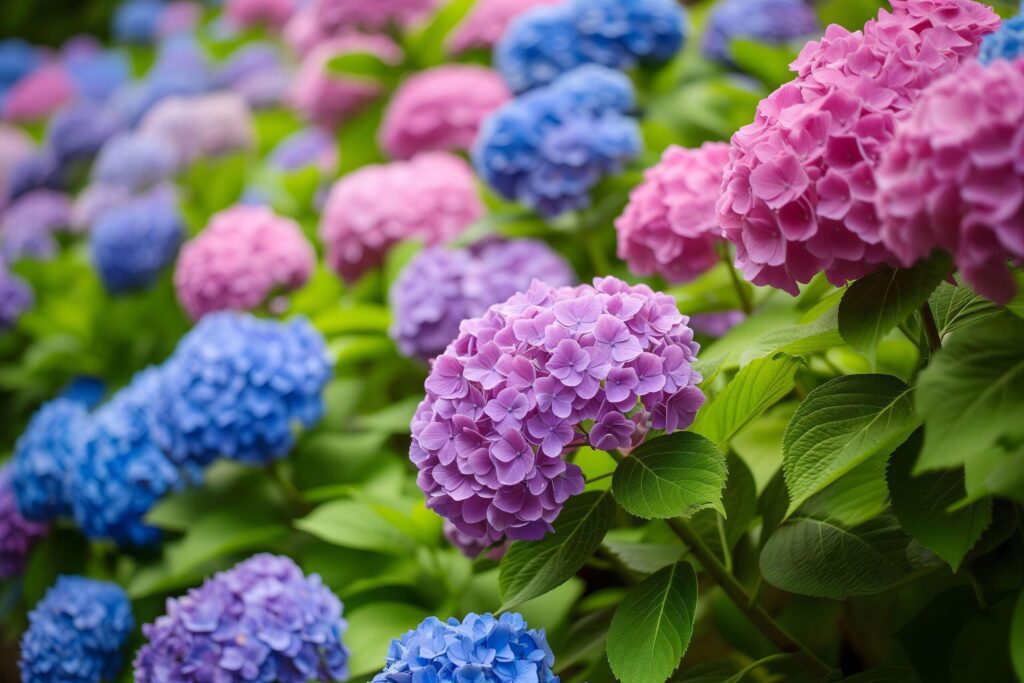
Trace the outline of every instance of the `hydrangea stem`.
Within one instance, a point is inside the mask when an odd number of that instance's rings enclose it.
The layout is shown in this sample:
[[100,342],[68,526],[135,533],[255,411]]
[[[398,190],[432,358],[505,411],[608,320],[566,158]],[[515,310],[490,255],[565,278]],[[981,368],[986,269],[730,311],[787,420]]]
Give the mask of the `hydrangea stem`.
[[942,343],[938,330],[936,321],[929,304],[926,300],[921,306],[920,313],[921,314],[922,326],[924,330],[930,351],[933,354],[941,349]]
[[741,280],[738,275],[734,266],[727,246],[723,245],[720,250],[721,259],[726,268],[738,297],[741,308],[744,314],[748,316],[752,313],[753,308],[747,288],[746,283]]

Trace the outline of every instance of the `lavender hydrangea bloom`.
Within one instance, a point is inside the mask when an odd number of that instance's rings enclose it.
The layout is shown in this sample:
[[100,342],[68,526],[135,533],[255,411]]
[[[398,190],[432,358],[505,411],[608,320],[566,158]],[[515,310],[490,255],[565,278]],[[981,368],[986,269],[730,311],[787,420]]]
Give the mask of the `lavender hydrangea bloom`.
[[339,681],[347,679],[348,650],[342,641],[347,625],[342,616],[343,606],[315,573],[307,576],[287,557],[259,554],[214,577],[182,597],[168,601],[168,613],[142,628],[148,642],[139,650],[134,663],[135,683],[161,683],[172,680],[178,683],[297,683]]
[[554,657],[543,630],[530,629],[520,614],[505,612],[498,619],[488,613],[483,615],[469,613],[462,622],[452,617],[445,623],[434,617],[427,618],[414,630],[393,641],[388,652],[385,669],[374,677],[373,683],[558,683],[560,678],[552,672]]
[[58,250],[58,245],[53,233],[66,229],[70,225],[71,213],[71,203],[66,195],[48,190],[38,190],[21,196],[9,206],[0,223],[0,254],[5,262],[12,263],[22,258],[30,258],[46,260],[55,256]]
[[1000,28],[984,37],[982,42],[978,59],[983,64],[987,65],[997,60],[1015,60],[1024,55],[1024,15],[1019,15],[1003,22]]
[[97,48],[94,52],[70,55],[64,61],[69,74],[83,98],[96,102],[105,102],[116,93],[118,89],[132,80],[131,67],[125,54],[119,51],[102,51]]
[[296,171],[311,165],[328,175],[333,174],[339,164],[337,144],[332,135],[321,127],[311,126],[296,132],[280,141],[268,157],[269,164],[283,171]]
[[90,249],[92,262],[108,291],[118,293],[148,288],[154,283],[162,271],[173,262],[183,239],[184,226],[177,209],[166,196],[146,196],[111,209],[100,215],[90,234]]
[[51,119],[46,133],[47,145],[62,164],[88,159],[95,155],[118,130],[120,123],[113,111],[93,102],[86,101],[62,110]]
[[260,319],[233,311],[208,314],[182,341],[164,368],[165,372],[159,423],[166,426],[167,449],[176,461],[190,460],[203,466],[219,456],[255,463],[264,463],[286,455],[294,443],[294,426],[312,427],[323,415],[322,391],[333,373],[323,337],[307,320],[299,318],[284,322]]
[[103,146],[92,170],[92,178],[97,183],[128,188],[133,191],[139,191],[168,178],[173,174],[176,164],[176,153],[171,143],[158,136],[136,132],[116,136]]
[[4,266],[0,266],[0,331],[5,331],[15,325],[18,320],[25,311],[32,307],[34,300],[33,292],[29,285],[21,278],[13,274]]
[[78,576],[61,576],[29,615],[29,626],[22,639],[20,665],[23,683],[98,683],[116,678],[122,663],[121,650],[135,624],[128,597],[117,584],[97,581]]
[[57,157],[51,151],[43,149],[36,152],[20,160],[10,171],[7,181],[7,196],[11,201],[34,190],[45,189],[60,191],[65,190],[67,183]]
[[84,437],[89,427],[88,409],[80,403],[68,399],[58,398],[43,405],[33,416],[16,444],[12,463],[13,486],[21,514],[28,519],[44,522],[71,513],[67,476],[76,466],[83,454]]
[[736,39],[746,39],[769,44],[776,44],[808,37],[818,32],[820,28],[815,10],[803,0],[727,0],[717,4],[711,13],[702,46],[702,53],[710,59],[732,64],[731,42]]
[[25,519],[19,512],[12,486],[12,473],[9,465],[0,466],[0,580],[6,580],[19,575],[23,572],[29,553],[36,542],[47,534],[50,528],[46,525]]
[[697,386],[702,377],[692,368],[699,347],[672,297],[610,277],[595,279],[594,284],[557,289],[535,281],[528,290],[490,308],[482,317],[464,321],[457,339],[435,361],[425,385],[426,396],[413,417],[410,457],[419,470],[418,483],[425,493],[428,506],[468,535],[493,543],[504,538],[532,540],[545,536],[568,498],[581,492],[584,484],[580,468],[563,460],[563,454],[587,443],[597,449],[608,450],[639,445],[651,428],[670,432],[688,427],[705,398]]
[[517,292],[526,290],[534,278],[556,287],[570,284],[574,277],[569,265],[543,242],[528,240],[510,242],[490,241],[480,243],[468,249],[455,250],[438,247],[425,249],[408,264],[392,287],[390,296],[395,319],[390,332],[404,355],[427,360],[441,353],[458,334],[461,320],[482,316],[490,305],[504,301]]

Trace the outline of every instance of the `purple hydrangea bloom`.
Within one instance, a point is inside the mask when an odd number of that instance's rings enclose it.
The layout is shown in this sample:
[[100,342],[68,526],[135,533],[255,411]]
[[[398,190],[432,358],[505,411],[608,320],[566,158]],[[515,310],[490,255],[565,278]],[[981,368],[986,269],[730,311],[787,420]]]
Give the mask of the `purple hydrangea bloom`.
[[23,572],[29,553],[36,542],[47,534],[50,528],[46,525],[25,519],[19,512],[12,484],[12,472],[10,466],[4,465],[0,467],[0,580],[6,580],[18,576]]
[[251,43],[234,52],[214,76],[214,84],[222,89],[229,89],[242,96],[250,106],[256,108],[272,106],[281,102],[290,84],[292,75],[277,49],[270,43]]
[[7,181],[7,198],[12,201],[24,194],[40,189],[59,191],[66,189],[67,183],[56,155],[50,150],[42,149],[20,160],[10,171]]
[[734,327],[745,320],[746,316],[741,310],[703,313],[691,316],[690,327],[697,333],[712,337],[721,337]]
[[814,35],[820,31],[816,11],[803,0],[726,0],[717,4],[711,12],[702,47],[703,54],[711,59],[726,63],[732,63],[731,42],[737,39],[745,39],[768,44],[779,44]]
[[387,657],[385,669],[374,677],[372,683],[558,683],[560,678],[553,673],[554,657],[543,630],[529,629],[521,614],[505,612],[498,619],[488,613],[481,615],[470,613],[461,621],[452,617],[445,623],[434,617],[427,618],[415,629],[392,641]]
[[123,187],[136,191],[142,190],[168,178],[174,173],[176,165],[176,151],[171,143],[159,136],[137,132],[131,132],[113,138],[104,145],[97,158],[92,171],[92,179],[99,184]]
[[309,166],[314,166],[327,175],[333,174],[339,164],[337,144],[330,132],[316,126],[310,126],[294,133],[280,141],[268,157],[269,164],[284,171],[296,171]]
[[34,297],[32,289],[23,279],[12,273],[4,266],[0,265],[0,331],[5,331],[15,325],[22,314],[34,305]]
[[164,195],[142,197],[111,209],[101,214],[92,229],[90,236],[90,249],[92,262],[107,290],[115,294],[149,288],[156,280],[162,271],[173,262],[184,236],[184,225],[176,206]]
[[62,164],[83,160],[93,157],[116,132],[120,126],[120,121],[113,111],[99,104],[87,100],[59,111],[50,121],[46,135],[47,145]]
[[29,615],[29,626],[22,639],[20,665],[23,683],[96,683],[115,679],[121,668],[122,660],[121,650],[135,624],[128,597],[118,585],[77,576],[61,576]]
[[427,360],[441,353],[458,334],[461,320],[481,316],[492,305],[506,300],[514,294],[527,289],[534,278],[554,287],[569,285],[575,277],[566,262],[543,242],[531,240],[509,241],[486,241],[467,249],[428,248],[418,254],[404,269],[392,287],[390,296],[395,319],[390,332],[403,354]]
[[468,535],[493,543],[504,538],[532,540],[545,536],[568,498],[581,492],[584,484],[580,468],[563,460],[563,454],[587,443],[602,450],[639,445],[651,428],[671,432],[689,427],[705,398],[697,386],[702,377],[692,368],[699,347],[672,297],[610,277],[595,279],[593,286],[554,288],[535,280],[528,290],[490,308],[483,316],[463,322],[458,338],[435,361],[425,385],[426,396],[413,417],[410,457],[419,470],[418,483],[426,494],[427,505]]
[[44,522],[71,513],[68,486],[68,475],[77,465],[83,454],[84,437],[90,425],[88,409],[80,403],[64,398],[58,398],[43,405],[33,416],[17,441],[12,465],[14,489],[21,514],[28,519]]
[[0,223],[0,254],[5,262],[12,263],[22,258],[31,258],[43,260],[54,258],[59,248],[53,233],[69,228],[71,217],[71,201],[65,194],[47,190],[37,190],[21,196],[9,206]]
[[167,614],[142,627],[148,642],[139,650],[134,663],[136,683],[210,683],[295,683],[345,681],[349,652],[342,641],[346,628],[342,603],[323,584],[318,574],[304,575],[298,566],[287,557],[259,554],[205,581],[200,587],[167,602]]

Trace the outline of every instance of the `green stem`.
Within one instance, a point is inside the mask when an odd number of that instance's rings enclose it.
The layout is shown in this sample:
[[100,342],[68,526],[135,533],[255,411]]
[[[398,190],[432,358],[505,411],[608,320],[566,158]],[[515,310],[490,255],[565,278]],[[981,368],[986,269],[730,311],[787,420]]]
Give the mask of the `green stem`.
[[747,289],[747,285],[739,277],[733,264],[727,247],[723,246],[720,250],[721,259],[727,270],[740,302],[741,308],[745,315],[749,316],[752,312],[753,308]]
[[927,301],[921,305],[921,314],[922,326],[927,339],[930,352],[933,354],[941,350],[942,344],[935,318]]
[[295,486],[284,471],[284,462],[281,460],[276,460],[267,468],[271,477],[277,485],[283,496],[296,516],[303,516],[313,508],[304,498],[302,494]]
[[593,477],[585,480],[585,486],[590,484],[613,476],[615,472],[609,472],[604,474]]

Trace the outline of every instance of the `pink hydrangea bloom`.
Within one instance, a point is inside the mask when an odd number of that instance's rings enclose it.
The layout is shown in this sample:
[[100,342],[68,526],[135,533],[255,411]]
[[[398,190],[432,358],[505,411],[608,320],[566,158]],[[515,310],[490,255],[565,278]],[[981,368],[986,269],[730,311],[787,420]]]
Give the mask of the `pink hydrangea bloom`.
[[462,159],[446,152],[432,152],[419,155],[411,160],[366,166],[341,178],[331,189],[324,208],[320,232],[326,251],[327,262],[348,282],[355,281],[368,270],[381,264],[388,250],[396,243],[405,239],[418,239],[430,246],[443,243],[459,235],[474,221],[483,216],[484,211],[470,166]]
[[312,7],[318,23],[330,31],[347,28],[358,28],[374,31],[385,29],[391,26],[408,27],[423,19],[439,4],[439,0],[312,0]]
[[329,73],[328,64],[334,57],[351,53],[371,53],[390,63],[397,63],[401,58],[401,51],[392,40],[384,36],[351,34],[321,43],[312,49],[302,62],[287,97],[293,107],[315,123],[334,129],[383,93],[380,86],[364,79],[357,79]]
[[674,146],[666,150],[660,162],[645,172],[645,181],[631,192],[629,205],[615,223],[618,233],[618,256],[627,261],[631,271],[641,275],[660,274],[673,283],[692,280],[715,265],[718,260],[716,246],[723,239],[718,225],[715,206],[725,167],[729,159],[729,145],[710,141],[698,149],[690,150]]
[[459,25],[448,40],[448,48],[455,55],[475,48],[492,48],[498,41],[511,21],[521,14],[537,6],[557,4],[563,0],[478,0],[469,14]]
[[472,145],[481,122],[491,112],[511,98],[511,94],[499,73],[485,67],[462,65],[449,65],[433,68],[413,76],[400,87],[390,102],[381,126],[380,141],[382,148],[393,157],[407,159],[422,151],[445,150],[466,150]]
[[255,131],[250,110],[244,99],[236,93],[218,92],[192,97],[173,97],[165,99],[148,112],[139,127],[140,132],[166,140],[175,148],[178,166],[185,167],[201,157],[217,156],[253,147],[255,143]]
[[274,292],[287,291],[300,287],[306,282],[314,267],[315,253],[296,222],[277,215],[266,207],[238,205],[214,215],[206,229],[184,246],[175,268],[174,281],[179,302],[194,321],[208,313],[220,310],[248,311],[260,306]]
[[288,21],[296,10],[297,2],[293,0],[228,0],[225,7],[226,16],[236,25],[241,27],[264,26],[273,29],[277,29]]
[[851,33],[833,24],[820,42],[809,42],[793,65],[799,76],[760,103],[755,120],[732,137],[731,161],[726,171],[717,210],[726,237],[736,245],[736,262],[751,282],[783,289],[793,294],[820,271],[834,284],[841,285],[894,258],[881,240],[880,225],[874,208],[875,172],[880,156],[890,142],[897,120],[907,114],[926,84],[956,69],[965,59],[976,54],[982,37],[999,26],[999,19],[989,7],[969,0],[893,0],[893,13],[883,11],[860,32]]
[[10,89],[4,102],[4,117],[10,121],[25,122],[45,118],[73,100],[76,95],[76,89],[73,81],[64,67],[57,63],[42,66],[20,80]]
[[296,10],[285,25],[282,36],[284,41],[298,57],[305,57],[319,44],[328,40],[331,36],[330,32],[318,24],[313,7],[308,3]]
[[567,499],[584,490],[582,471],[562,456],[587,443],[600,451],[627,448],[641,444],[650,429],[671,432],[689,427],[703,402],[700,374],[692,369],[699,347],[672,297],[609,277],[595,279],[593,285],[555,288],[535,280],[528,290],[490,308],[482,317],[464,320],[459,337],[436,359],[425,383],[426,396],[412,419],[410,457],[419,470],[417,482],[426,495],[428,506],[454,524],[461,532],[490,544],[504,539],[535,540],[548,533]]
[[986,67],[972,61],[964,65],[959,71],[928,86],[910,117],[901,122],[877,172],[878,204],[883,242],[898,258],[902,266],[909,266],[940,248],[953,254],[960,273],[978,292],[1000,304],[1009,303],[1018,288],[1006,262],[1024,263],[1024,61],[999,60]]
[[12,170],[21,161],[31,156],[34,148],[31,138],[21,130],[12,126],[0,124],[0,211],[6,206],[8,197],[8,178]]

